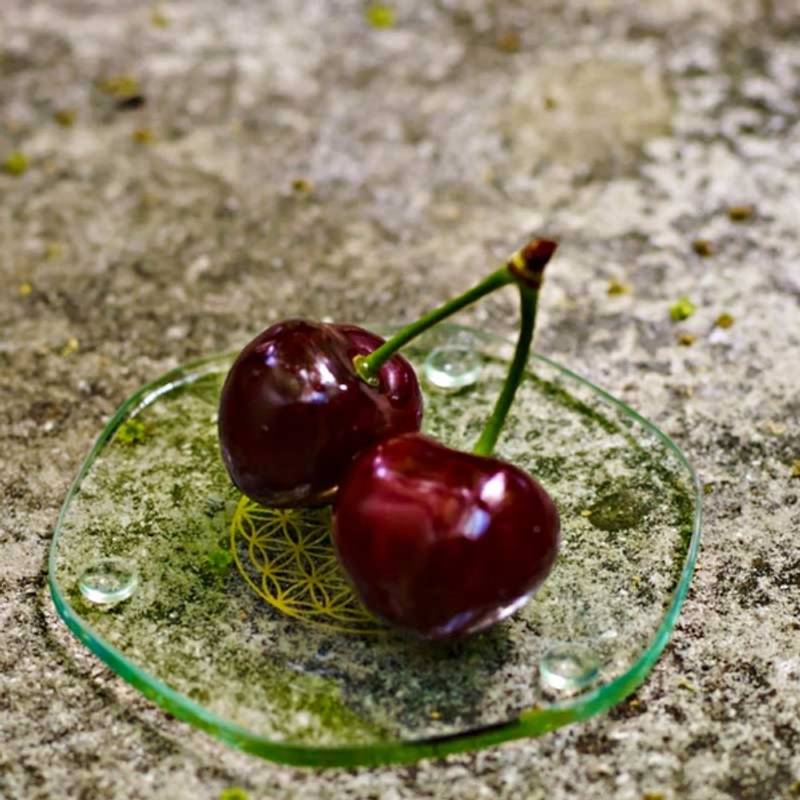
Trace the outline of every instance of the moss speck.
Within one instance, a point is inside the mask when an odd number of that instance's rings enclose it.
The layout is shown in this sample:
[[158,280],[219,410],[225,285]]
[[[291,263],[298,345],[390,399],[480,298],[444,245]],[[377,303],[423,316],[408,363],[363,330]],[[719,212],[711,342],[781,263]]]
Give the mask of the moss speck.
[[707,239],[699,238],[692,241],[692,248],[696,254],[702,257],[708,257],[714,254],[715,250],[713,243]]
[[150,22],[154,27],[163,29],[169,27],[170,23],[170,19],[165,15],[161,9],[157,7],[152,7],[150,14]]
[[137,144],[144,145],[152,144],[155,140],[155,135],[151,129],[147,128],[138,128],[133,131],[131,135],[132,140]]
[[518,32],[512,30],[499,33],[495,39],[495,43],[498,50],[507,53],[516,53],[520,51],[522,45],[522,41]]
[[25,154],[20,151],[14,151],[7,155],[2,164],[3,171],[8,174],[14,176],[20,176],[28,170],[29,166],[29,160]]
[[631,292],[630,286],[618,280],[614,279],[609,282],[607,289],[607,294],[610,296],[618,296],[628,294]]
[[133,75],[112,75],[100,81],[99,86],[100,90],[106,94],[118,100],[122,100],[140,94],[140,88],[139,81]]
[[696,310],[695,304],[687,297],[683,296],[673,303],[669,309],[670,318],[675,322],[686,320],[694,314]]
[[248,800],[248,795],[247,791],[240,787],[230,787],[223,790],[222,791],[219,796],[219,800]]
[[291,186],[293,191],[298,194],[308,194],[312,193],[314,189],[314,185],[312,181],[306,178],[299,177],[292,180]]
[[73,337],[69,337],[68,339],[61,349],[60,354],[63,357],[68,357],[72,355],[79,350],[79,342],[77,338]]
[[54,111],[53,117],[54,121],[59,125],[66,128],[68,127],[72,127],[76,119],[77,114],[75,110],[65,108]]
[[748,221],[753,215],[755,210],[753,206],[748,204],[743,205],[733,205],[728,208],[728,215],[731,220],[737,222]]
[[734,317],[730,314],[726,312],[722,312],[716,319],[714,325],[719,328],[726,329],[730,328],[734,323]]
[[56,259],[60,257],[62,253],[62,249],[61,245],[55,242],[49,242],[45,247],[44,252],[44,256],[46,260],[52,260]]
[[229,550],[221,548],[218,548],[210,553],[208,557],[209,563],[214,571],[223,572],[227,570],[233,561],[233,556]]
[[378,29],[384,29],[393,27],[396,21],[394,10],[389,6],[381,4],[372,4],[366,9],[365,16],[369,25]]
[[145,441],[146,435],[145,424],[134,418],[126,420],[118,429],[115,438],[123,444],[128,445],[138,444]]

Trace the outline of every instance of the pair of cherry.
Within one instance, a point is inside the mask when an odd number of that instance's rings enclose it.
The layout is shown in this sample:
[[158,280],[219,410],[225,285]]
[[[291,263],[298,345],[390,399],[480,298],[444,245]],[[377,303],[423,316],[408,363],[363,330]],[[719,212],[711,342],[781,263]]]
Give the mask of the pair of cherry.
[[[435,639],[463,635],[484,629],[521,606],[548,575],[558,550],[559,518],[554,504],[543,488],[524,471],[490,456],[523,374],[533,334],[539,290],[544,269],[557,245],[550,240],[534,239],[473,288],[409,325],[387,341],[357,326],[289,320],[270,326],[243,349],[229,372],[220,398],[219,431],[223,460],[237,488],[266,507],[294,507],[334,503],[332,539],[340,561],[362,603],[377,616],[422,638]],[[416,335],[493,290],[515,282],[520,292],[521,321],[517,348],[495,408],[472,454],[456,451],[420,433],[423,398],[412,365],[396,352]]]

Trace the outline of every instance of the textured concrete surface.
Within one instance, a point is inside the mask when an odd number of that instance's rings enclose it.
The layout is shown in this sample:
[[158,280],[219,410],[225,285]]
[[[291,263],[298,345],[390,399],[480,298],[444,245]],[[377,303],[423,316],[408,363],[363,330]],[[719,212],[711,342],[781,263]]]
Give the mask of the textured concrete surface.
[[[176,0],[154,9],[133,0],[2,0],[0,27],[0,296],[0,546],[0,797],[216,798],[225,787],[241,786],[253,797],[471,798],[768,798],[800,795],[800,502],[800,237],[800,12],[794,0],[624,0],[397,2],[392,27],[374,28],[357,2]],[[604,717],[542,738],[410,767],[317,772],[281,767],[249,758],[162,714],[85,652],[56,619],[45,588],[44,559],[59,503],[101,424],[134,387],[189,357],[235,346],[274,318],[297,313],[354,320],[409,317],[478,277],[489,263],[532,232],[546,232],[564,243],[548,286],[537,348],[595,379],[662,425],[684,447],[707,485],[705,538],[692,590],[669,649],[635,698]],[[504,332],[513,322],[513,294],[471,311],[465,319]],[[672,321],[669,307],[685,294],[697,308],[687,320]]]

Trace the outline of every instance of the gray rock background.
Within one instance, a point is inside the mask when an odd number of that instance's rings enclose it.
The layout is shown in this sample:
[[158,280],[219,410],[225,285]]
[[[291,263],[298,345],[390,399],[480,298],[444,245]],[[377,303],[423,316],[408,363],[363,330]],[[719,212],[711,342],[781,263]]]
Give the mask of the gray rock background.
[[[23,175],[0,174],[0,554],[0,797],[216,798],[225,787],[241,786],[254,798],[572,798],[774,798],[800,796],[800,369],[800,10],[794,0],[605,0],[396,2],[394,26],[377,30],[357,2],[174,0],[156,8],[131,0],[3,0],[0,12],[0,159],[18,150],[29,160]],[[705,534],[697,573],[673,641],[639,694],[604,717],[544,737],[409,767],[317,772],[274,765],[243,755],[162,714],[87,653],[56,619],[45,585],[45,557],[59,505],[92,440],[113,409],[138,385],[190,357],[237,346],[273,319],[293,314],[354,320],[409,318],[478,278],[490,263],[536,231],[558,237],[563,245],[548,282],[537,348],[597,381],[658,423],[684,447],[707,485]],[[514,323],[514,296],[508,293],[466,313],[464,320],[510,334]],[[685,294],[698,308],[685,322],[671,322],[669,307]],[[121,109],[120,97],[139,91],[145,103]],[[730,207],[753,206],[746,219],[731,219]],[[728,329],[714,323],[723,312],[734,318]],[[630,291],[608,294],[613,281]]]

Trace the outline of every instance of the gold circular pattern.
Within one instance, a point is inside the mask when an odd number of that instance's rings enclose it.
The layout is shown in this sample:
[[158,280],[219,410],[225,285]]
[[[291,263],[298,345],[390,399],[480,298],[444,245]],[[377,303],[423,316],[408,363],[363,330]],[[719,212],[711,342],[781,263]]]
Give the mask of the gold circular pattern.
[[365,610],[354,594],[338,563],[330,537],[330,509],[276,509],[264,507],[242,495],[234,512],[230,528],[231,550],[238,569],[250,587],[271,606],[286,615],[326,629],[355,634],[376,633],[382,629],[380,623]]

